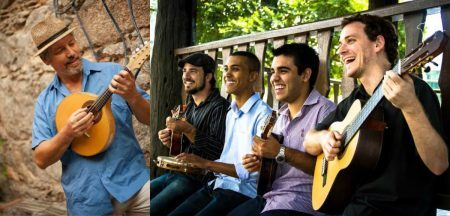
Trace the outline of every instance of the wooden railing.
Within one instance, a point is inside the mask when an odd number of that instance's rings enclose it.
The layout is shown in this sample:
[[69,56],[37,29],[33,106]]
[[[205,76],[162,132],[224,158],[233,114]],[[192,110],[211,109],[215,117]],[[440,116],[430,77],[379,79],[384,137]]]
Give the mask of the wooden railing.
[[[265,62],[267,49],[270,43],[274,49],[290,41],[297,42],[307,42],[311,37],[315,37],[317,42],[316,52],[318,52],[320,61],[319,74],[317,79],[316,88],[321,94],[328,96],[331,84],[334,94],[333,99],[336,104],[338,102],[339,94],[339,89],[344,99],[354,88],[356,83],[353,79],[344,77],[341,81],[330,79],[329,72],[331,45],[332,38],[335,31],[340,31],[340,24],[343,17],[335,18],[281,29],[246,35],[178,49],[175,50],[175,55],[180,58],[191,53],[198,52],[205,52],[218,62],[226,62],[232,52],[236,50],[254,50],[255,55],[263,62]],[[406,50],[410,50],[418,45],[422,40],[422,31],[418,30],[418,26],[426,21],[427,9],[436,8],[440,8],[443,31],[450,32],[450,0],[416,0],[380,9],[363,12],[363,13],[372,14],[384,17],[390,17],[393,22],[403,22],[405,27]],[[448,45],[444,51],[439,80],[442,102],[443,119],[445,126],[445,134],[450,134],[450,93],[450,45]],[[260,81],[255,88],[262,93],[264,100],[275,109],[278,109],[278,103],[274,98],[270,85],[264,85],[264,70],[260,70]],[[438,203],[440,208],[450,209],[450,188],[444,188],[447,195],[442,194]],[[228,96],[224,90],[224,85],[222,82],[221,87],[221,95],[227,98]],[[221,59],[217,58],[221,52]],[[266,81],[270,78],[266,76]],[[450,181],[448,177],[446,181]]]

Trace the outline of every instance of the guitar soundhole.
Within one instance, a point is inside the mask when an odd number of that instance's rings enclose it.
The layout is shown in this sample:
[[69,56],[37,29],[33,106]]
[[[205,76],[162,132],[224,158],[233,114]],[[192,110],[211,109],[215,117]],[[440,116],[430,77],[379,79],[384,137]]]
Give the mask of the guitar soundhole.
[[[95,110],[92,111],[92,112],[94,115],[94,124],[96,124],[101,120],[102,116],[102,110],[98,110],[100,111],[98,112]],[[86,108],[90,109],[92,105],[95,101],[91,100],[88,101],[87,101],[81,106],[84,108],[88,107]]]

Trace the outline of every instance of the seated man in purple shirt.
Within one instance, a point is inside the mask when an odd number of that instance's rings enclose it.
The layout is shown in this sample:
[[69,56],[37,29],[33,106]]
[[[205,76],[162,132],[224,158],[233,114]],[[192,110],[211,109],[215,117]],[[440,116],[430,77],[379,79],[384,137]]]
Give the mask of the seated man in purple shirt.
[[260,157],[275,158],[278,164],[274,181],[272,185],[272,189],[261,197],[257,197],[242,204],[233,210],[229,215],[312,215],[319,214],[312,209],[311,199],[312,176],[316,158],[306,153],[302,144],[306,133],[325,117],[329,113],[335,109],[335,105],[313,89],[318,73],[319,61],[317,53],[312,48],[305,44],[292,44],[285,45],[273,51],[274,57],[271,68],[271,76],[270,80],[277,100],[286,103],[279,109],[279,116],[274,126],[273,133],[284,136],[284,141],[280,143],[270,135],[266,141],[256,136],[252,148],[253,154],[248,154],[243,157],[244,167],[251,172],[260,171]]

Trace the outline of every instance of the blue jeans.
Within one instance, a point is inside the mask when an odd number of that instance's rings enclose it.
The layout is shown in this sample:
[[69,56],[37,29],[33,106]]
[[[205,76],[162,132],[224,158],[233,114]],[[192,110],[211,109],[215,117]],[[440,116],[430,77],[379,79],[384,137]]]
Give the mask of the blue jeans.
[[150,215],[154,216],[165,215],[169,213],[178,206],[178,204],[182,202],[201,187],[201,182],[192,177],[182,173],[171,172],[163,175],[155,179],[150,182]]
[[266,202],[266,200],[259,196],[256,196],[258,197],[249,200],[244,203],[243,203],[237,207],[226,216],[243,216],[241,215],[250,216],[309,216],[310,214],[305,213],[292,210],[277,209],[265,211],[266,212],[261,213],[265,206]]
[[219,189],[211,190],[208,186],[201,189],[192,195],[177,208],[171,212],[170,216],[181,215],[212,216],[210,215],[226,215],[229,211],[233,209],[240,204],[250,199],[250,198],[244,195],[234,191],[230,190]]
[[263,209],[264,209],[266,202],[261,196],[258,196],[245,202],[233,209],[228,215],[229,216],[243,216],[241,215],[250,216],[259,216]]

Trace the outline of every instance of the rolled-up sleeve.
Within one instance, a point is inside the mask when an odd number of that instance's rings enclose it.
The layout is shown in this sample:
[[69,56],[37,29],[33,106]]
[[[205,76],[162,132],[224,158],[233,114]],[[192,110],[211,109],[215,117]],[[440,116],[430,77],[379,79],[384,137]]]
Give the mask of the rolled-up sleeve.
[[51,139],[53,136],[52,130],[51,129],[47,122],[49,122],[47,118],[48,118],[42,105],[41,100],[40,102],[38,98],[38,102],[36,103],[33,122],[32,129],[32,147],[33,151],[41,142]]

